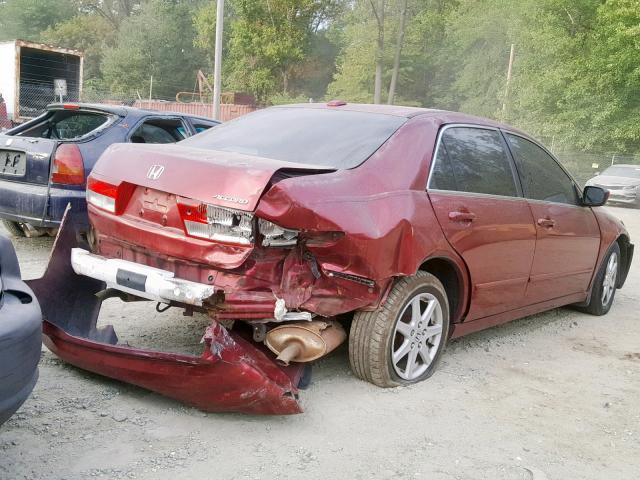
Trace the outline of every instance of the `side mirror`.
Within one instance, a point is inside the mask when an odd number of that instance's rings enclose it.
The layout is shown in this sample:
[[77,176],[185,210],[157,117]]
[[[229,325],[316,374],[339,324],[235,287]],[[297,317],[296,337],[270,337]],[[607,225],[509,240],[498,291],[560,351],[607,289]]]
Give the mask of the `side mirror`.
[[593,186],[586,186],[583,191],[583,205],[593,207],[601,206],[605,204],[609,197],[609,191],[599,187]]

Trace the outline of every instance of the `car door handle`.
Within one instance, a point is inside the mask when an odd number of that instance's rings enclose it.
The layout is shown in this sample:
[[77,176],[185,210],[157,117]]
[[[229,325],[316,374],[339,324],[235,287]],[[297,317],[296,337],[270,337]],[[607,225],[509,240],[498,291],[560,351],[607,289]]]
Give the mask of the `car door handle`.
[[454,212],[449,212],[448,216],[451,221],[458,222],[472,222],[476,218],[475,214],[471,212],[457,211],[452,211]]
[[540,218],[537,220],[537,224],[542,227],[547,228],[551,228],[555,226],[555,221],[549,218]]

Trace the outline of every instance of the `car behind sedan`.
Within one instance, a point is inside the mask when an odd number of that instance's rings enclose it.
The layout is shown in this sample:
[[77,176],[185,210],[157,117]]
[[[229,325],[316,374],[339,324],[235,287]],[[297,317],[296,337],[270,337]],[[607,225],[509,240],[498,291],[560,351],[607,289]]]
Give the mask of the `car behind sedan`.
[[619,164],[610,166],[605,171],[589,180],[586,184],[600,187],[610,192],[609,199],[609,203],[625,204],[636,208],[640,208],[640,165],[631,165]]
[[[546,148],[521,131],[489,120],[440,110],[334,103],[269,108],[249,115],[171,147],[116,145],[106,151],[88,179],[87,196],[92,234],[81,247],[68,250],[75,275],[69,274],[65,299],[82,294],[90,315],[45,322],[45,342],[64,359],[93,371],[140,385],[209,410],[234,410],[267,413],[296,413],[297,378],[264,359],[284,365],[302,365],[324,356],[348,337],[350,366],[357,377],[385,388],[422,381],[433,373],[449,339],[569,303],[598,316],[608,312],[628,272],[634,248],[622,223],[600,207],[606,200],[606,191],[592,185],[582,190]],[[95,320],[99,306],[91,288],[102,298],[145,299],[157,302],[158,312],[172,306],[208,314],[212,322],[203,337],[203,357],[174,356],[119,346],[113,329],[96,331]]]
[[217,121],[185,115],[151,111],[119,106],[83,104],[52,104],[43,115],[0,135],[0,218],[9,232],[16,236],[37,236],[48,233],[53,235],[60,223],[65,207],[70,203],[76,211],[86,211],[85,193],[86,179],[98,158],[109,145],[119,142],[162,144],[177,142],[216,125]]

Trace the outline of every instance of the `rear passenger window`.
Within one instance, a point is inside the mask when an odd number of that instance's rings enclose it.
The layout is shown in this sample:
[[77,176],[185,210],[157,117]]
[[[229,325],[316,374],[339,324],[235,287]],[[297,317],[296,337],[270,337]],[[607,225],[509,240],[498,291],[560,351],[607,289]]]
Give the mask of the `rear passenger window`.
[[577,192],[572,180],[551,156],[534,143],[518,136],[507,134],[507,138],[514,157],[521,180],[523,191],[526,198],[551,202],[578,205]]
[[182,140],[187,137],[186,129],[182,121],[178,119],[148,119],[136,129],[136,131],[131,135],[130,140],[133,143],[146,143],[157,144],[174,143]]
[[442,135],[429,185],[429,188],[436,189],[506,196],[514,196],[518,195],[510,162],[501,136],[498,131],[479,128],[465,127],[455,127],[446,129]]
[[196,132],[197,133],[201,133],[209,129],[215,125],[200,123],[195,123],[194,121],[193,125]]

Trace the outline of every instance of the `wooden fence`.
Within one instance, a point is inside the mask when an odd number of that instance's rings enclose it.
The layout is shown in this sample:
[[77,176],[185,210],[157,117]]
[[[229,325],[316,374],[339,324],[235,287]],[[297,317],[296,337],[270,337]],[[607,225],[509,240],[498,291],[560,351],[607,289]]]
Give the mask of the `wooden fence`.
[[[211,104],[199,103],[187,103],[163,101],[151,100],[136,100],[133,105],[134,107],[159,111],[163,111],[189,114],[209,118],[213,118],[213,107]],[[221,104],[221,121],[227,121],[257,110],[257,107],[249,105]]]

